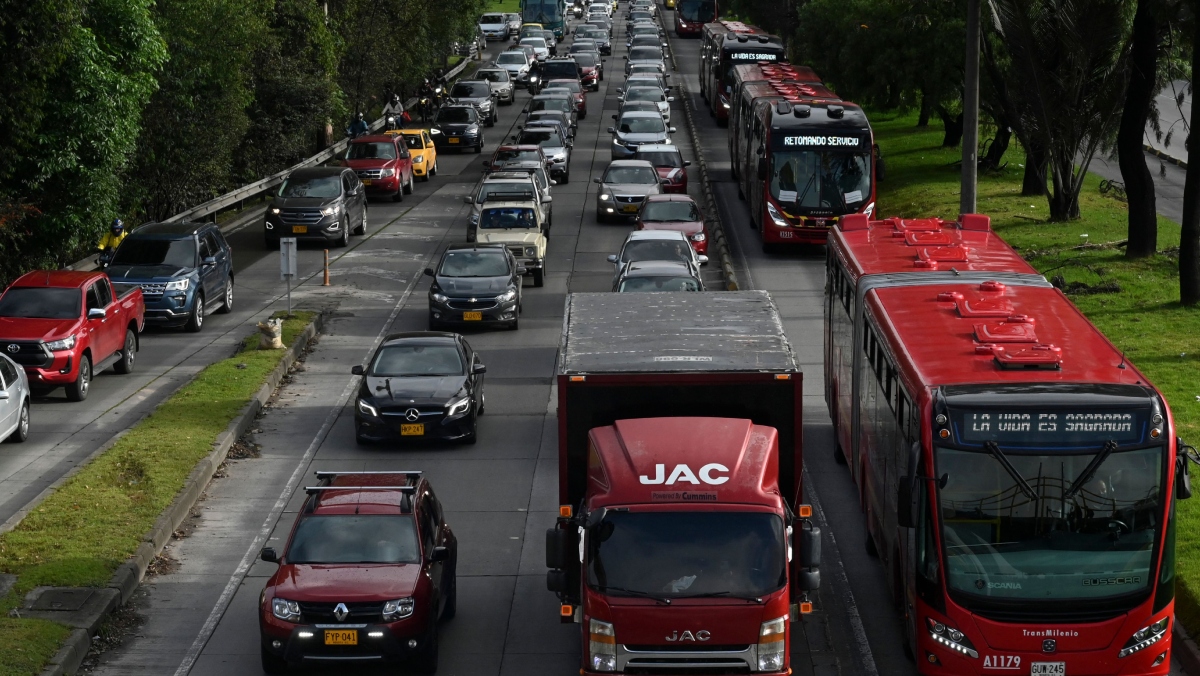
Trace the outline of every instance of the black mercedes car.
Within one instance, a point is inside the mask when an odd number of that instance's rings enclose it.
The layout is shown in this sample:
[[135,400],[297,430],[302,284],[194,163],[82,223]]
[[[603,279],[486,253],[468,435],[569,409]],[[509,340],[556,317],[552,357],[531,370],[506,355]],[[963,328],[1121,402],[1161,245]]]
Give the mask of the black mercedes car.
[[390,334],[375,352],[367,366],[354,366],[351,373],[363,376],[355,404],[355,429],[357,443],[364,444],[380,441],[415,440],[446,440],[474,444],[477,437],[477,418],[484,413],[485,401],[483,386],[486,368],[478,355],[461,335],[428,331]]
[[504,244],[464,243],[449,246],[436,268],[426,268],[425,274],[434,278],[429,290],[429,329],[433,330],[449,324],[466,326],[473,325],[502,324],[514,330],[518,328],[521,302],[522,276],[528,271],[516,261]]
[[477,109],[472,105],[462,104],[441,106],[436,115],[431,132],[436,148],[440,151],[447,149],[460,149],[473,148],[475,153],[480,153],[485,143],[484,135],[481,126],[482,120]]

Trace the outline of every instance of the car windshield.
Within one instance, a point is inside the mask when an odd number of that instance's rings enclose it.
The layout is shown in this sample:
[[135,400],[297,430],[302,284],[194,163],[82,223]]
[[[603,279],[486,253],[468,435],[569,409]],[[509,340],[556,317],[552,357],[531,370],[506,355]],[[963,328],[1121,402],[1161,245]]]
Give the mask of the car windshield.
[[452,90],[450,96],[461,98],[478,98],[490,96],[490,88],[486,83],[478,82],[460,82],[455,85]]
[[836,213],[849,213],[871,197],[871,158],[869,153],[856,153],[828,150],[809,150],[805,151],[776,151],[772,153],[772,167],[770,185],[770,193],[784,209],[832,209]]
[[698,596],[761,597],[780,589],[786,582],[786,557],[783,522],[777,515],[755,512],[717,512],[713,511],[649,512],[609,511],[600,523],[586,531],[587,584],[594,589],[614,595],[649,595],[667,598]]
[[640,116],[636,117],[623,117],[619,122],[618,130],[623,133],[661,133],[666,131],[666,127],[663,119],[659,116]]
[[622,280],[619,286],[619,292],[696,292],[701,290],[698,282],[690,277],[649,276],[651,277],[628,277]]
[[463,365],[457,347],[449,344],[427,345],[410,345],[400,344],[381,347],[369,371],[372,376],[393,377],[416,376],[444,376],[463,375]]
[[437,123],[445,123],[458,124],[474,122],[475,120],[474,110],[472,108],[460,107],[444,107],[439,110],[436,120]]
[[573,104],[568,98],[554,98],[536,99],[531,102],[530,111],[547,110],[554,110],[564,112],[569,112],[573,110]]
[[81,291],[75,288],[15,287],[9,289],[0,299],[0,317],[24,318],[67,319],[79,319],[81,310]]
[[[484,209],[481,215],[479,225],[479,229],[533,229],[537,227],[532,207],[498,207]],[[496,276],[507,274],[507,265],[504,261],[503,256],[494,255],[490,256],[503,266],[503,270],[487,276]],[[488,263],[493,266],[496,263]]]
[[536,144],[542,147],[552,147],[554,148],[563,146],[561,139],[557,133],[548,129],[536,129],[532,130],[527,128],[521,132],[518,142],[521,144]]
[[547,49],[547,47],[545,39],[540,37],[529,37],[521,40],[519,44],[529,46],[535,49]]
[[423,149],[424,145],[420,135],[414,134],[403,134],[402,136],[406,146],[410,149]]
[[626,92],[625,99],[629,101],[638,101],[665,102],[666,98],[661,89],[649,87],[635,87],[630,89]]
[[368,563],[392,564],[420,562],[420,552],[413,516],[371,515],[319,515],[304,517],[297,526],[286,555],[287,562],[293,564],[345,564]]
[[134,237],[129,237],[122,242],[110,263],[115,266],[164,266],[180,268],[192,268],[196,266],[197,249],[195,240],[189,237],[184,239],[165,239]]
[[683,168],[682,156],[677,152],[663,151],[644,151],[640,150],[637,154],[637,159],[649,161],[656,167],[660,167]]
[[574,54],[574,59],[579,66],[587,68],[597,66],[597,59],[589,53]]
[[[445,277],[490,277],[505,276],[509,274],[509,269],[507,260],[502,252],[496,250],[472,251],[464,250],[448,252],[442,262],[441,268],[438,274]],[[481,216],[481,222],[488,217],[486,210]]]
[[[996,455],[977,450],[937,449],[938,509],[942,523],[948,588],[964,594],[1006,599],[1042,600],[1096,598],[1145,590],[1155,581],[1151,569],[1162,515],[1164,447],[1109,452],[1100,459],[1094,446],[1089,451],[1042,453],[1011,449],[1003,454],[1015,472],[1008,471]],[[1086,469],[1096,460],[1102,461],[1090,472]]]
[[396,150],[393,143],[375,142],[358,142],[351,143],[347,155],[347,159],[351,160],[364,159],[378,159],[391,160],[396,159]]
[[477,76],[489,82],[502,83],[510,81],[507,70],[497,69],[485,70],[477,71]]
[[603,182],[607,184],[655,184],[659,182],[658,174],[652,167],[640,166],[611,166],[604,176]]
[[487,14],[482,16],[479,23],[487,25],[498,24],[506,23],[506,17],[502,14]]
[[497,63],[504,65],[524,65],[528,62],[526,57],[522,52],[509,51],[500,54],[497,58]]
[[639,46],[630,50],[629,56],[629,60],[650,61],[663,61],[663,53],[661,47],[647,46]]
[[670,240],[634,240],[629,242],[622,251],[620,260],[626,263],[631,262],[653,260],[664,260],[688,262],[692,260],[691,246],[680,238]]
[[342,182],[340,175],[332,176],[304,177],[293,176],[286,179],[279,189],[278,196],[284,198],[330,198],[337,197],[341,194]]
[[497,162],[544,161],[541,153],[536,150],[511,150],[501,149],[496,152],[493,162]]
[[647,222],[656,222],[679,221],[696,222],[701,220],[697,206],[691,201],[657,201],[646,203],[641,210],[640,219]]

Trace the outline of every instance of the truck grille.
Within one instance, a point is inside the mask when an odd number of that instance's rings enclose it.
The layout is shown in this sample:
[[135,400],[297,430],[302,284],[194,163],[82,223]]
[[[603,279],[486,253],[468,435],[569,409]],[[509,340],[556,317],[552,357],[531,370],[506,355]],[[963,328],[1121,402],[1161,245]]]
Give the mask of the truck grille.
[[[52,363],[52,356],[39,342],[25,341],[0,341],[0,352],[22,366],[47,367]],[[12,349],[16,345],[16,352]]]
[[[311,623],[339,623],[333,612],[338,603],[313,603],[299,602],[301,612],[305,621]],[[383,603],[345,603],[350,615],[340,622],[368,621],[374,622],[382,620]]]
[[515,257],[519,259],[525,257],[524,250],[524,246],[507,246],[511,254]]
[[144,296],[148,298],[154,296],[160,296],[165,292],[166,283],[144,283],[140,285]]
[[319,209],[283,209],[280,214],[280,218],[283,223],[290,225],[294,224],[299,225],[315,225],[321,220],[322,216]]
[[705,674],[720,675],[752,673],[752,665],[757,666],[757,651],[753,645],[686,646],[682,647],[664,646],[621,645],[618,651],[618,670],[628,674]]

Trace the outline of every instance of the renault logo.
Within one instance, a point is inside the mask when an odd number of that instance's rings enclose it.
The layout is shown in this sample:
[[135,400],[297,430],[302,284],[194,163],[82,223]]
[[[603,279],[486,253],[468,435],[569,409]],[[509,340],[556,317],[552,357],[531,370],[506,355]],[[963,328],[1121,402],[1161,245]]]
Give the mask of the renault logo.
[[340,622],[345,620],[349,616],[349,611],[347,607],[344,603],[338,603],[333,610],[334,617]]
[[421,415],[418,410],[414,408],[408,408],[404,415],[406,420],[413,422],[417,421]]
[[1042,649],[1044,653],[1054,653],[1056,650],[1056,640],[1052,639],[1045,639],[1042,644]]
[[20,351],[20,344],[9,344],[6,349],[10,353],[15,354]]

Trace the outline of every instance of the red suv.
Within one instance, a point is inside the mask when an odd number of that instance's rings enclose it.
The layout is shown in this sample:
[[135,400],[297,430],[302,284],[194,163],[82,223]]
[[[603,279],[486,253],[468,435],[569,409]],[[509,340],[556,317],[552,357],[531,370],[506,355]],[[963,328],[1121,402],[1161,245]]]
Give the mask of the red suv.
[[305,488],[308,495],[281,554],[269,546],[261,551],[262,560],[280,564],[260,595],[261,658],[263,670],[269,674],[283,673],[290,665],[402,662],[423,673],[433,673],[438,667],[438,622],[455,616],[457,543],[428,481],[417,471],[370,471],[362,472],[316,472],[318,485]]
[[397,135],[373,135],[355,138],[349,145],[343,165],[354,170],[369,194],[391,196],[394,201],[401,201],[404,194],[412,194],[414,179],[412,163],[406,142]]

